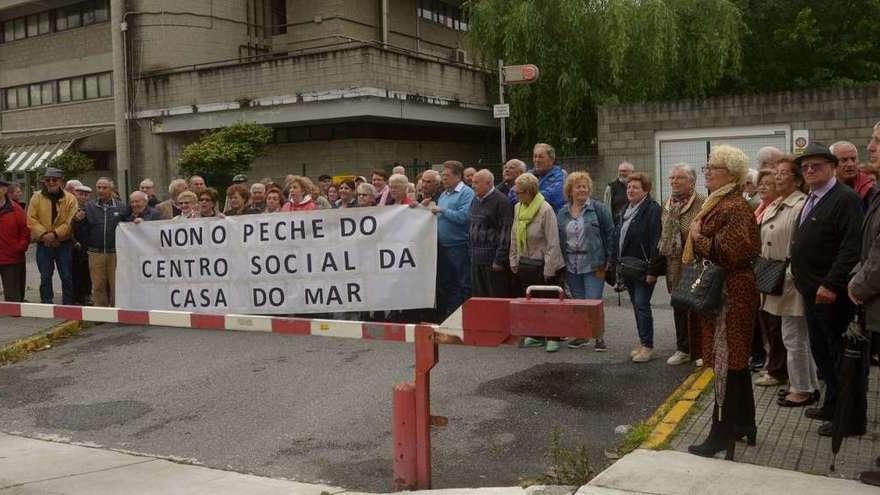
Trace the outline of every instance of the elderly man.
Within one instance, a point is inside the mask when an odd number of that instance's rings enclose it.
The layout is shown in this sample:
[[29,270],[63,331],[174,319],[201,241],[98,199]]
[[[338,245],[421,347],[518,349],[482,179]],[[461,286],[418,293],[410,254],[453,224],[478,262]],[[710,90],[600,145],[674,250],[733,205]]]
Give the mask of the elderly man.
[[81,181],[75,179],[71,179],[66,182],[64,187],[65,191],[71,194],[76,195],[77,188],[83,185]]
[[510,230],[513,219],[513,208],[506,196],[493,186],[495,177],[489,170],[483,169],[473,175],[473,187],[475,195],[470,205],[470,222],[468,242],[471,263],[472,297],[510,297],[509,278],[509,260]]
[[838,159],[839,163],[837,169],[836,176],[837,180],[848,186],[856,192],[862,200],[863,211],[867,211],[873,197],[877,190],[874,178],[867,173],[859,169],[859,155],[857,147],[853,143],[846,141],[838,141],[830,146],[830,150]]
[[22,302],[24,298],[25,286],[22,282],[25,278],[26,263],[25,256],[30,240],[30,233],[27,226],[27,218],[24,210],[7,196],[10,183],[0,179],[0,279],[2,283],[5,302]]
[[115,231],[119,222],[125,214],[125,205],[113,196],[114,183],[110,178],[102,177],[96,183],[96,199],[86,204],[85,209],[78,212],[74,218],[74,223],[80,228],[85,230],[87,238],[89,265],[93,289],[92,297],[95,306],[110,307],[114,306],[116,261],[115,244]]
[[148,196],[143,191],[133,191],[129,197],[129,206],[120,221],[125,222],[140,223],[144,221],[162,220],[161,213],[148,205],[149,200]]
[[[872,352],[876,353],[880,339],[880,244],[877,240],[880,235],[880,193],[873,196],[866,214],[862,232],[862,239],[859,264],[855,268],[853,277],[848,284],[848,294],[850,299],[854,304],[863,306],[865,318],[865,325],[872,341]],[[864,483],[880,487],[880,471],[875,470],[860,473],[860,480]],[[873,159],[880,158],[876,154],[880,149],[880,131],[878,131],[879,122],[875,128],[869,146],[869,151]],[[874,462],[880,466],[880,457]]]
[[516,159],[511,159],[504,164],[502,174],[502,182],[495,187],[503,194],[508,197],[508,199],[512,204],[516,204],[516,195],[514,190],[515,186],[515,181],[518,176],[526,172],[527,168],[526,164],[522,160]]
[[[207,186],[206,182],[203,177],[198,175],[194,175],[189,178],[188,189],[198,196],[206,190]],[[176,199],[175,197],[171,199]]]
[[465,184],[473,189],[473,180],[474,174],[478,171],[473,167],[466,167],[463,172],[462,179]]
[[180,215],[181,211],[177,204],[177,198],[180,193],[188,190],[187,180],[181,179],[175,179],[170,182],[168,189],[169,193],[169,199],[163,202],[159,203],[156,207],[163,219],[171,219]]
[[253,183],[250,188],[250,200],[244,214],[257,214],[264,213],[267,207],[266,200],[266,186],[261,183]]
[[[75,303],[79,305],[91,306],[93,304],[91,295],[92,291],[91,279],[88,261],[87,243],[88,233],[85,222],[73,225],[72,271]],[[87,204],[90,200],[92,189],[87,186],[80,184],[76,189],[75,194],[78,205],[78,211],[84,211]]]
[[55,269],[57,266],[62,285],[62,302],[66,305],[74,305],[74,297],[72,275],[72,233],[71,222],[77,210],[77,201],[73,195],[63,190],[61,186],[62,172],[52,167],[46,169],[41,190],[33,195],[28,206],[28,223],[32,241],[37,242],[36,260],[41,277],[40,290],[41,303],[52,304],[54,297],[52,282]]
[[564,204],[565,200],[563,191],[566,174],[564,170],[556,163],[556,156],[555,149],[547,143],[538,143],[533,148],[533,170],[531,171],[539,180],[539,189],[544,198],[553,208],[556,213]]
[[610,208],[615,224],[619,226],[621,219],[621,215],[628,205],[628,200],[626,194],[626,186],[628,178],[634,171],[634,165],[627,161],[623,161],[618,166],[617,178],[606,186],[603,196],[603,202]]
[[469,212],[475,193],[462,182],[463,165],[457,161],[446,161],[441,176],[443,189],[436,206],[431,207],[431,211],[438,216],[438,306],[439,316],[444,319],[463,303],[470,296],[471,288],[468,240],[470,219]]
[[428,207],[430,202],[437,203],[442,191],[440,174],[434,170],[426,170],[422,175],[419,196],[419,202]]
[[23,200],[23,188],[21,184],[17,182],[10,182],[9,190],[8,195],[11,200],[21,206],[24,211],[28,208]]
[[147,195],[148,199],[148,206],[154,208],[160,203],[155,193],[155,184],[150,178],[146,178],[140,182],[139,186],[139,190]]
[[[795,162],[801,168],[809,193],[793,234],[791,248],[791,269],[798,292],[802,295],[811,351],[820,374],[824,376],[826,387],[825,401],[821,407],[807,409],[805,414],[808,418],[826,421],[819,428],[819,435],[830,435],[832,418],[840,387],[837,363],[841,356],[841,337],[852,317],[853,307],[847,296],[849,275],[859,259],[863,216],[860,199],[854,191],[838,182],[835,176],[838,160],[826,146],[812,142]],[[844,434],[849,435],[865,433],[853,424]]]
[[[663,203],[662,221],[662,229],[658,248],[659,258],[654,260],[651,264],[647,281],[653,284],[662,272],[659,268],[665,266],[667,289],[671,293],[681,279],[683,249],[689,234],[690,225],[705,200],[705,196],[695,190],[696,172],[688,163],[677,163],[671,168],[668,178],[672,195]],[[676,336],[676,352],[666,361],[669,366],[681,365],[691,360],[691,348],[699,350],[698,334],[691,335],[689,328],[688,309],[673,306],[674,323]]]

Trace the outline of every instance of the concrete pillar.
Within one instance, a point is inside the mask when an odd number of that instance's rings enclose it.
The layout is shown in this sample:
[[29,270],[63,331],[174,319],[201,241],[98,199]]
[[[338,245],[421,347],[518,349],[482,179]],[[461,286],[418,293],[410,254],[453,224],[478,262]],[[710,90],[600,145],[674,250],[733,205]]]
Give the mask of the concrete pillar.
[[130,143],[128,119],[128,93],[129,79],[127,71],[127,47],[126,38],[129,34],[123,18],[126,8],[126,0],[110,0],[110,7],[111,15],[110,20],[112,47],[114,98],[114,109],[116,156],[116,171],[118,187],[127,194],[131,190],[130,163]]

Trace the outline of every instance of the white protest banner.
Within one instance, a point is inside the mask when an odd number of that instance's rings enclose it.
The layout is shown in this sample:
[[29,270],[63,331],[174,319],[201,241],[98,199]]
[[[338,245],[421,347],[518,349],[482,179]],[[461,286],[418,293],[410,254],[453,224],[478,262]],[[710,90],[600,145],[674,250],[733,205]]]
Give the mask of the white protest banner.
[[434,306],[437,250],[437,221],[428,209],[393,206],[341,209],[197,219],[160,221],[120,224],[116,232],[117,261],[116,278],[116,303],[117,307],[144,310],[177,310],[201,312],[262,314],[411,309]]

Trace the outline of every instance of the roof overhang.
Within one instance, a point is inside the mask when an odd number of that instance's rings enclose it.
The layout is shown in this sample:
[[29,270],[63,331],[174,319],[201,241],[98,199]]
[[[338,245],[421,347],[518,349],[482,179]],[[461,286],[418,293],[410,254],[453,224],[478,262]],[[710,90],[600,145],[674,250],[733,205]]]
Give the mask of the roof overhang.
[[24,172],[41,168],[51,159],[61,154],[79,141],[91,137],[112,133],[116,130],[112,127],[89,127],[87,128],[74,128],[62,130],[6,133],[0,134],[0,154],[8,155],[5,172]]

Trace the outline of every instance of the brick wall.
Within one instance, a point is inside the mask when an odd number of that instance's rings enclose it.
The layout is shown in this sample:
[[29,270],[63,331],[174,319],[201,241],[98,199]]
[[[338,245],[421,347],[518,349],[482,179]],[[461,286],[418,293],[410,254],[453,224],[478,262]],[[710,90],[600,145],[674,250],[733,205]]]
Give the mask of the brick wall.
[[623,160],[632,161],[638,169],[655,173],[655,135],[657,131],[764,125],[788,125],[793,129],[806,129],[810,131],[810,139],[828,145],[838,140],[848,140],[860,147],[862,159],[866,158],[865,147],[870,136],[872,126],[880,117],[880,85],[849,88],[823,89],[755,95],[737,95],[700,100],[692,99],[671,102],[606,106],[599,108],[598,133],[599,152],[602,164],[601,181],[606,183],[616,177],[616,165]]
[[476,104],[488,104],[485,74],[475,70],[440,63],[372,47],[360,47],[288,57],[275,60],[152,76],[136,81],[137,109],[155,109],[215,102],[227,102],[263,97],[362,87],[372,87],[431,96],[439,96]]

